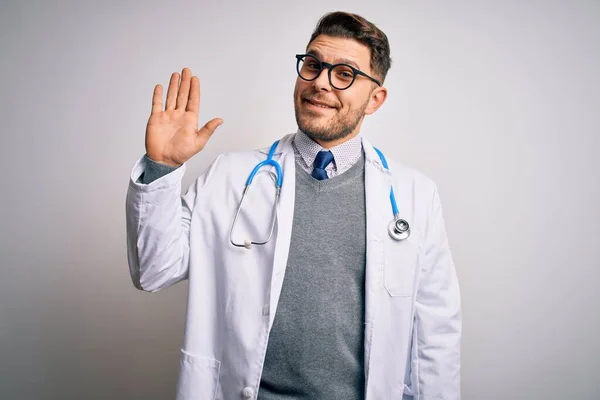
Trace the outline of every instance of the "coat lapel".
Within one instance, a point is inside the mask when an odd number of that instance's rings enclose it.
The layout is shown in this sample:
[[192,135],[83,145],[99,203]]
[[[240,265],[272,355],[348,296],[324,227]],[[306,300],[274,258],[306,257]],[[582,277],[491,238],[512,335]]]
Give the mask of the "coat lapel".
[[281,139],[274,158],[277,158],[277,151],[281,152],[279,159],[283,173],[283,180],[277,214],[277,224],[276,243],[273,261],[273,265],[271,281],[271,289],[269,307],[269,323],[268,328],[271,329],[273,323],[286,269],[290,245],[294,211],[295,193],[295,157],[293,149],[292,142],[294,135],[290,134]]
[[379,157],[369,142],[363,137],[362,143],[365,154],[365,169],[366,223],[367,250],[366,259],[365,300],[366,301],[365,322],[365,368],[367,391],[370,383],[369,375],[376,373],[377,366],[372,362],[371,355],[372,344],[376,333],[376,322],[383,283],[383,270],[385,262],[384,245],[384,240],[387,233],[387,226],[393,217],[389,196],[391,184],[391,175],[383,166]]

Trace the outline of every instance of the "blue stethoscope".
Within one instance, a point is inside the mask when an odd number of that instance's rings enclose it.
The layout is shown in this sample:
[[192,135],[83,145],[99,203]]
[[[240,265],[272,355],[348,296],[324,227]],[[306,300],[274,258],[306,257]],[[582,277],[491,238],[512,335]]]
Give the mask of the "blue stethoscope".
[[[277,161],[273,160],[273,156],[279,142],[279,140],[274,142],[269,151],[267,159],[256,165],[247,179],[243,193],[231,227],[230,236],[230,241],[233,246],[249,249],[254,245],[263,245],[269,242],[273,234],[277,213],[277,205],[279,200],[283,178],[283,174],[281,166]],[[263,241],[253,241],[246,239],[243,244],[234,242],[233,238],[233,234],[238,217],[242,208],[243,202],[248,192],[254,178],[261,168],[266,166],[273,166],[276,171],[276,179],[275,184],[276,188],[275,201],[273,207],[271,218],[271,225],[267,239]],[[407,239],[411,233],[409,223],[405,220],[400,218],[396,201],[392,187],[390,190],[390,201],[394,217],[388,226],[388,232],[393,239],[398,241]],[[385,169],[390,170],[386,159],[381,151],[376,148],[374,148],[380,158]]]

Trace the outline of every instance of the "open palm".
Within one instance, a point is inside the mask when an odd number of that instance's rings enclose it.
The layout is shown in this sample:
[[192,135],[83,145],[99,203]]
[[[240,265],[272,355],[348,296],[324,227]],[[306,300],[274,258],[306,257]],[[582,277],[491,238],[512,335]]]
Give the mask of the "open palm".
[[154,161],[172,166],[180,166],[194,155],[202,150],[218,126],[222,124],[223,120],[219,118],[212,119],[198,130],[198,125],[200,98],[200,87],[198,77],[192,75],[189,68],[183,68],[180,82],[178,73],[173,73],[170,80],[164,110],[162,100],[163,89],[160,84],[155,86],[152,101],[152,111],[147,125],[145,142],[147,156]]

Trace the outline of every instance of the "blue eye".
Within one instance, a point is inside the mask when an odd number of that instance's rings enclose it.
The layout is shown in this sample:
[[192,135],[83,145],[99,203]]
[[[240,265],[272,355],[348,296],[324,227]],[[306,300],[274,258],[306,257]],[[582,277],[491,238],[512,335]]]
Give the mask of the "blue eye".
[[351,81],[354,77],[354,71],[346,66],[337,66],[334,70],[335,76],[339,79],[345,81]]

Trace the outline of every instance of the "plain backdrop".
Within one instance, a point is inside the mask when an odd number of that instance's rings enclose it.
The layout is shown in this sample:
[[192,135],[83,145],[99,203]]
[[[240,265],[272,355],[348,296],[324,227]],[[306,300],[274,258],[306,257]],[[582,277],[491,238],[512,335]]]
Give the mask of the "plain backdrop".
[[153,295],[133,288],[126,263],[124,203],[130,169],[144,151],[144,135],[154,84],[167,84],[170,74],[187,66],[202,79],[201,124],[217,116],[225,120],[202,154],[189,161],[185,187],[221,152],[260,148],[296,129],[291,95],[296,77],[294,55],[303,51],[319,17],[332,10],[357,12],[376,23],[390,37],[393,65],[388,76],[389,99],[363,126],[363,133],[389,157],[419,169],[438,182],[448,230],[462,289],[464,317],[462,392],[465,400],[538,399],[600,399],[600,242],[600,3],[596,1],[297,1],[196,1],[190,2],[144,1],[1,1],[0,13],[0,399],[173,399],[183,332],[187,283]]

